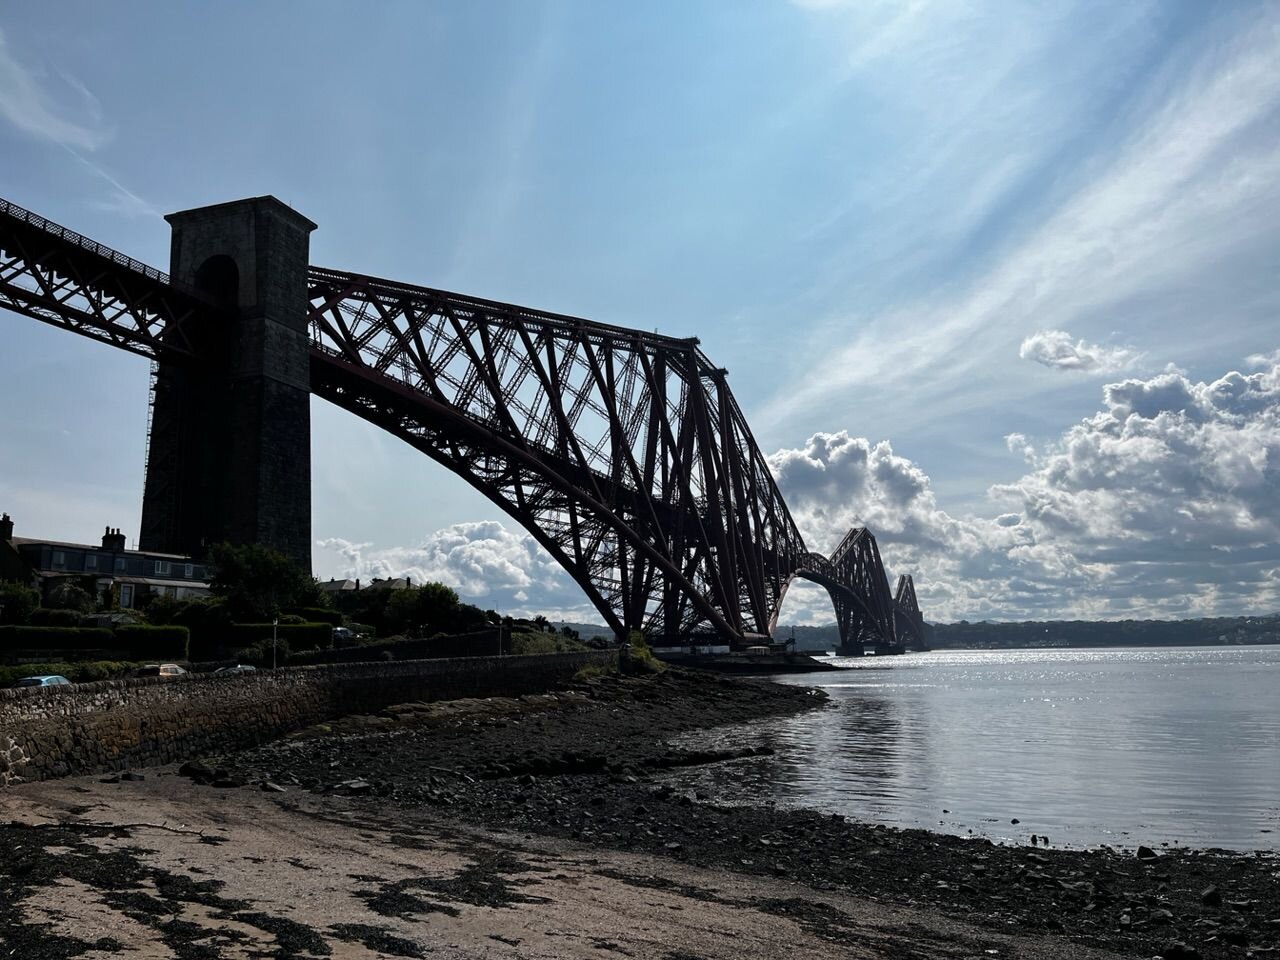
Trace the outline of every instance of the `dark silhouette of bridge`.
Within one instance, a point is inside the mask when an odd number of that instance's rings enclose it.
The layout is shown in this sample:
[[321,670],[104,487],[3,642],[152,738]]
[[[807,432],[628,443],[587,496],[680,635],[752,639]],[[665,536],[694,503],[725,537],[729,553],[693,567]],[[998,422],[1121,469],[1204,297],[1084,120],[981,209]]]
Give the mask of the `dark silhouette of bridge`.
[[309,396],[314,393],[397,436],[465,479],[519,522],[567,571],[619,636],[636,629],[668,642],[710,632],[743,644],[774,634],[783,597],[794,577],[816,581],[832,596],[845,653],[923,648],[927,631],[909,574],[891,592],[874,535],[864,527],[853,528],[829,557],[808,550],[727,383],[727,372],[707,359],[696,338],[675,338],[308,264],[310,221],[270,196],[172,214],[171,276],[11,204],[0,200],[0,306],[149,358],[154,362],[141,548],[200,556],[208,545],[223,541],[268,543],[311,568]]

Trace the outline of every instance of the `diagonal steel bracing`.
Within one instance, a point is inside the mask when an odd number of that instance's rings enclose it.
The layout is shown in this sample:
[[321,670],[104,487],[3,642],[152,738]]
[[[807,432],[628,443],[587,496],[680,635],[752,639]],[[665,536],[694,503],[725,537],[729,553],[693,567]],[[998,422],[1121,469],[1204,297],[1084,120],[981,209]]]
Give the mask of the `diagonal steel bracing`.
[[[460,475],[510,514],[561,563],[616,632],[640,629],[657,638],[675,639],[706,631],[741,640],[773,634],[787,585],[797,576],[820,582],[832,595],[845,649],[900,650],[899,635],[919,636],[923,628],[909,576],[891,596],[875,538],[865,527],[852,530],[829,557],[808,551],[727,383],[727,373],[704,356],[697,342],[352,273],[311,267],[308,280],[312,392],[398,436]],[[177,363],[200,354],[200,331],[217,309],[197,294],[174,286],[163,273],[0,200],[0,306],[149,357]]]

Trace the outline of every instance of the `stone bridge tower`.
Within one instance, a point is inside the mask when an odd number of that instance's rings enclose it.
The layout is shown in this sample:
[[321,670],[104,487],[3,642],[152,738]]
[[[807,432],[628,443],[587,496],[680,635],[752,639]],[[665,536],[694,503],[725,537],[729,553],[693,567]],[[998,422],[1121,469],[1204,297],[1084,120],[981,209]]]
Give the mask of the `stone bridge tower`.
[[144,549],[202,557],[215,542],[258,543],[276,548],[311,571],[309,336],[307,331],[309,236],[316,225],[272,196],[264,196],[180,212],[166,217],[172,228],[170,277],[174,283],[197,289],[221,308],[186,333],[199,360],[194,364],[163,362],[155,367],[140,545]]

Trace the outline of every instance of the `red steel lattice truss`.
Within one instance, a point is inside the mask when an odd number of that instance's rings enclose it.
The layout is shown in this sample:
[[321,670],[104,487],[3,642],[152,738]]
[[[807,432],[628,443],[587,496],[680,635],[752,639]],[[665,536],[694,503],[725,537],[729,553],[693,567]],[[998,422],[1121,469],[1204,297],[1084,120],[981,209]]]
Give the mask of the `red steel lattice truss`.
[[[638,628],[655,638],[675,639],[706,631],[741,640],[772,635],[787,586],[797,576],[817,581],[831,593],[845,648],[901,649],[900,637],[924,642],[911,578],[901,578],[892,596],[874,537],[865,527],[852,529],[830,557],[808,551],[721,370],[702,353],[696,339],[679,339],[346,272],[312,267],[309,272],[312,392],[385,429],[465,478],[520,523],[567,571],[618,635]],[[190,321],[216,308],[158,271],[0,200],[0,306],[154,359],[191,360]]]

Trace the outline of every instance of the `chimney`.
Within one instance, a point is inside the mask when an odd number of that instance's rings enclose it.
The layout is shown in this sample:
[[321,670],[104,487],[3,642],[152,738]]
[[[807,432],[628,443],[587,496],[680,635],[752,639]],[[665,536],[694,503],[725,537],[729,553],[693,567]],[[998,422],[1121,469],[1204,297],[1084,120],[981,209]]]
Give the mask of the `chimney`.
[[126,539],[119,529],[106,527],[102,539],[102,549],[106,551],[119,552],[124,552],[126,549]]
[[3,513],[0,517],[0,541],[8,541],[12,540],[14,531],[14,524],[12,519],[7,513]]

